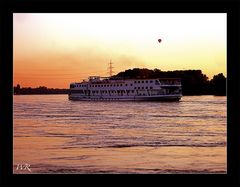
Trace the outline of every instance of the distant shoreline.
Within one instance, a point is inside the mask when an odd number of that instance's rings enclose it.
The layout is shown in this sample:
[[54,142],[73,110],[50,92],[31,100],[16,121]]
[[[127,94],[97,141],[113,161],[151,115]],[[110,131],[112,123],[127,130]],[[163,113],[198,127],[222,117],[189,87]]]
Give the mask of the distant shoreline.
[[[45,94],[39,93],[35,93],[33,94],[12,94],[15,96],[24,95],[28,96],[26,95],[69,95],[66,93],[53,93]],[[208,96],[206,95],[213,96],[227,96],[225,95],[221,95],[207,94],[194,94],[190,95],[182,95],[185,96]]]
[[12,94],[17,96],[18,95],[69,95],[66,93],[46,93],[48,94],[44,93],[37,93],[31,94],[27,93],[29,94]]
[[[215,75],[210,81],[205,74],[203,74],[201,70],[184,70],[166,71],[162,71],[158,69],[151,70],[144,68],[143,69],[137,68],[126,70],[115,75],[111,77],[126,79],[147,79],[170,78],[177,78],[181,79],[182,87],[182,96],[204,95],[226,96],[226,77],[221,73]],[[50,94],[68,94],[70,89],[48,88],[44,86],[40,86],[36,88],[26,87],[22,87],[21,88],[19,84],[15,87],[14,85],[14,94],[19,95],[31,95],[36,94],[40,95],[45,94],[45,95]]]

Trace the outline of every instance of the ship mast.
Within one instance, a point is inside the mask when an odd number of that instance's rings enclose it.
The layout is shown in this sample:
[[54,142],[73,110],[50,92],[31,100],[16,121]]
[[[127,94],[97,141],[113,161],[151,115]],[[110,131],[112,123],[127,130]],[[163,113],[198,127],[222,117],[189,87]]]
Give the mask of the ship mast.
[[111,77],[113,73],[113,69],[112,71],[113,67],[112,64],[113,64],[111,60],[110,59],[109,65],[109,69],[108,67],[109,71],[109,76]]

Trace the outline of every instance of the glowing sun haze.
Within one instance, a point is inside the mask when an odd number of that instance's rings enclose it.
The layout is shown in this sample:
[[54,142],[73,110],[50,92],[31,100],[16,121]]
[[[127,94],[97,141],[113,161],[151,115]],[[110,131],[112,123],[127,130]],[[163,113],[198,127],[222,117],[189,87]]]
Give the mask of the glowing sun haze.
[[[112,60],[115,73],[131,68],[147,68],[152,69],[157,68],[164,71],[171,70],[178,70],[199,69],[210,78],[219,73],[223,73],[226,77],[226,14],[222,13],[214,14],[164,14],[160,13],[142,14],[109,13],[103,14],[89,13],[59,14],[15,13],[13,16],[13,45],[14,85],[19,84],[23,87],[32,87],[45,86],[53,88],[68,88],[71,82],[78,82],[92,75],[108,76],[107,70],[109,61]],[[159,44],[158,39],[162,40]]]

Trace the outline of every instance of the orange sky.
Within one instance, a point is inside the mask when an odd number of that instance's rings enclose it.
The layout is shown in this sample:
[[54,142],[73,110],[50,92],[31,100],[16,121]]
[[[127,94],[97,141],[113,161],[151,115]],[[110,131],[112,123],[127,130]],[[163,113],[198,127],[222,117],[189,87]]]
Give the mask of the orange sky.
[[[53,88],[68,88],[70,83],[83,80],[92,75],[108,76],[108,64],[111,58],[113,64],[115,73],[128,69],[135,68],[147,68],[152,69],[157,68],[164,71],[174,70],[200,69],[210,78],[219,73],[223,73],[226,77],[226,14],[163,14],[159,13],[155,14],[81,14],[29,14],[15,13],[13,17],[13,46],[14,70],[13,75],[14,85],[19,84],[23,87],[32,87],[45,86]],[[162,38],[162,42],[158,43],[158,38]]]

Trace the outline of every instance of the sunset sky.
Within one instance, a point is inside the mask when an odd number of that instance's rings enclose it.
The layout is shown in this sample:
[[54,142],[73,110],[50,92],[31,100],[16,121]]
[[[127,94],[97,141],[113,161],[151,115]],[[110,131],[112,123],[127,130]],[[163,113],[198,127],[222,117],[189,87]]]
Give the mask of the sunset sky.
[[[68,88],[71,82],[78,82],[93,75],[108,76],[108,63],[112,59],[115,73],[128,69],[137,68],[161,69],[162,71],[173,70],[178,70],[199,69],[211,79],[215,74],[222,73],[226,76],[226,14],[164,14],[160,13],[142,14],[108,14],[85,13],[73,14],[58,14],[14,13],[13,18],[13,60],[14,70],[13,75],[14,85],[20,84],[23,87],[31,87],[46,86],[50,88]],[[163,40],[160,44],[158,41],[159,38]]]

